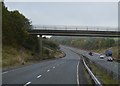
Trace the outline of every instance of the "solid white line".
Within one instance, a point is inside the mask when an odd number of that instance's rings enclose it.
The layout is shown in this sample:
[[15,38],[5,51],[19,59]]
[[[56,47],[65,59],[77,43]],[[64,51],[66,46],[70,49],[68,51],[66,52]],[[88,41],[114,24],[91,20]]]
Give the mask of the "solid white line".
[[9,72],[13,72],[19,70],[21,68],[16,68],[18,69],[15,69],[3,72],[2,74],[5,74]]
[[30,84],[32,82],[28,82],[23,86],[26,86]]
[[52,67],[55,68],[55,67],[56,66]]
[[43,75],[39,75],[39,76],[36,77],[39,78]]
[[77,65],[77,82],[78,86],[79,86],[79,66],[80,58]]
[[47,70],[48,73],[50,70]]

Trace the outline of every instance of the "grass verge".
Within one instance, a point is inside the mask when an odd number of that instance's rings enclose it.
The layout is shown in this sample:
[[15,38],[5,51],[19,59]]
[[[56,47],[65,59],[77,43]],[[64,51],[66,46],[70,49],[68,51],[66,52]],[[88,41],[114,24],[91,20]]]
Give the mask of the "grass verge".
[[7,46],[8,47],[3,47],[2,52],[2,67],[3,69],[7,69],[13,67],[15,67],[27,64],[39,62],[43,60],[50,59],[60,58],[64,57],[64,53],[61,51],[59,50],[55,51],[57,50],[52,50],[49,48],[48,48],[44,50],[43,49],[43,54],[41,59],[40,54],[34,54],[31,52],[27,50],[24,50],[24,53],[20,50],[19,49]]
[[118,81],[114,79],[107,73],[103,70],[102,71],[99,67],[92,63],[91,65],[90,63],[90,67],[95,75],[102,83],[106,85],[106,84],[110,84],[108,85],[112,84],[110,85],[115,84],[113,85],[118,84]]
[[30,52],[26,50],[23,52],[25,53],[23,53],[16,48],[10,47],[6,46],[8,47],[4,47],[2,50],[2,67],[5,68],[13,66],[20,65],[24,62],[31,58],[32,58],[32,56]]

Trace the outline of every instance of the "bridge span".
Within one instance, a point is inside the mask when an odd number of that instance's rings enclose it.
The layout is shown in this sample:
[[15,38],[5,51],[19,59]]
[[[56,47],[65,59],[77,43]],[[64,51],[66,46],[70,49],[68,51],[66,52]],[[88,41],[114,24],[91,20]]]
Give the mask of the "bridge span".
[[88,37],[120,37],[120,30],[119,32],[118,28],[112,28],[98,27],[89,27],[91,26],[87,27],[73,26],[33,26],[33,29],[30,29],[28,30],[29,34],[38,35],[45,35],[60,36],[81,36],[85,37],[83,36]]

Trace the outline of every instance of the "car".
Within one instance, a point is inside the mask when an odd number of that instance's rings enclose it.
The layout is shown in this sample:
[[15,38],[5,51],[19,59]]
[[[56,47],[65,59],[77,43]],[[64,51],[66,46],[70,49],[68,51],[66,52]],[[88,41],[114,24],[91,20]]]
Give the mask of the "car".
[[101,54],[100,57],[100,59],[104,59],[105,55]]
[[112,63],[113,59],[111,56],[108,56],[107,59],[107,61],[111,61]]
[[89,55],[92,56],[93,56],[92,52],[89,52]]

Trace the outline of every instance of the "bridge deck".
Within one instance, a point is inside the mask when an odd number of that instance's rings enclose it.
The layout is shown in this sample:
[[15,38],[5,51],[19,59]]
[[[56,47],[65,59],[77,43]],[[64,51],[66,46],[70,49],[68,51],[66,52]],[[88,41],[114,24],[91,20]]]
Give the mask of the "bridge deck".
[[46,29],[48,30],[38,29],[33,29],[35,30],[32,29],[27,31],[29,32],[29,34],[43,35],[49,35],[62,36],[84,36],[97,37],[120,37],[120,32],[118,31],[94,31],[90,30],[92,31],[88,30],[50,30]]

